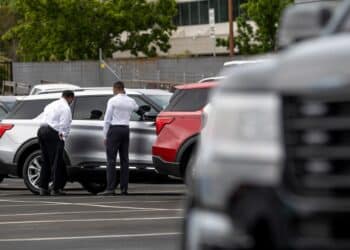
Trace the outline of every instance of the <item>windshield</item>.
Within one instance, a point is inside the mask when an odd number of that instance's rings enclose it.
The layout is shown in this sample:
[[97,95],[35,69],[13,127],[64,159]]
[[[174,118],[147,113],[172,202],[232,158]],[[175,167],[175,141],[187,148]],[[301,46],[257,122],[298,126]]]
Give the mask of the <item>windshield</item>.
[[170,99],[172,95],[166,94],[168,95],[147,95],[147,97],[148,97],[159,106],[163,108],[161,109],[165,109],[165,108],[169,103]]

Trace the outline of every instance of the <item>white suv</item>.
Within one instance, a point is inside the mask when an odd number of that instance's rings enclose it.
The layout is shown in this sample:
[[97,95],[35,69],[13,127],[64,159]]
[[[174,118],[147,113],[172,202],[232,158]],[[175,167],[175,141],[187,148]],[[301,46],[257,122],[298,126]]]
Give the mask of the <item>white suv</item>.
[[[65,157],[68,173],[68,181],[79,181],[89,192],[96,193],[105,189],[105,175],[106,157],[103,136],[103,119],[107,101],[112,95],[112,90],[98,89],[90,90],[80,90],[75,93],[76,98],[72,106],[73,121],[70,135],[65,145]],[[26,185],[33,193],[38,193],[38,183],[41,165],[41,154],[37,138],[37,131],[40,125],[40,115],[46,105],[60,97],[60,93],[24,97],[19,101],[4,120],[0,124],[0,180],[9,175],[22,176]],[[131,134],[130,153],[130,163],[131,169],[154,171],[151,150],[156,137],[154,121],[157,115],[169,101],[172,93],[162,90],[138,89],[127,89],[127,94],[135,100],[139,106],[145,105],[150,106],[150,111],[141,116],[135,112],[130,123]]]

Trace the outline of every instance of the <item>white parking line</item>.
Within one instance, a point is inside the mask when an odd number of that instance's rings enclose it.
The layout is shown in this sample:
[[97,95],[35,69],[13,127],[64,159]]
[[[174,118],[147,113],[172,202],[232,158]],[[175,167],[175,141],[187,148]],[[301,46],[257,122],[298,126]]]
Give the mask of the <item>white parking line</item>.
[[139,234],[127,234],[107,235],[84,236],[64,237],[50,237],[30,238],[24,238],[4,239],[0,239],[0,242],[5,242],[36,241],[47,241],[68,240],[72,240],[93,239],[99,239],[120,238],[138,238],[155,237],[170,236],[174,236],[181,235],[181,233],[177,232],[169,232],[165,233],[159,233]]
[[159,220],[179,220],[185,218],[180,216],[176,216],[174,217],[152,217],[132,218],[111,218],[107,219],[107,218],[86,219],[81,219],[53,220],[46,220],[26,221],[0,221],[0,225],[4,225],[23,224],[32,224],[51,223],[55,223],[76,222],[98,222],[119,221],[138,221]]
[[[28,216],[32,216],[59,215],[81,214],[97,214],[101,213],[102,214],[107,213],[111,214],[118,213],[131,213],[140,212],[140,210],[108,210],[104,211],[102,210],[100,211],[87,211],[67,212],[50,212],[30,213],[25,213],[5,214],[0,214],[0,217],[9,217]],[[150,209],[151,210],[142,210],[142,212],[159,212],[158,210],[154,210]]]
[[[17,204],[15,205],[0,205],[1,208],[12,207],[30,207],[43,206],[43,204],[20,204],[22,205]],[[49,206],[55,205],[56,204],[45,204]]]
[[149,201],[145,200],[147,201],[118,201],[102,202],[93,202],[89,204],[118,204],[135,203],[165,203],[178,202],[182,202],[182,200],[161,200]]
[[[168,211],[182,211],[182,209],[175,209],[159,208],[145,207],[125,206],[114,206],[98,204],[84,203],[61,202],[45,201],[38,201],[40,200],[34,202],[39,203],[47,205],[64,205],[83,206],[91,207],[108,208],[123,209],[142,210],[149,210]],[[22,203],[33,203],[33,201],[14,200],[10,200],[0,199],[0,203],[1,201],[6,202],[12,202],[17,203],[15,202]]]

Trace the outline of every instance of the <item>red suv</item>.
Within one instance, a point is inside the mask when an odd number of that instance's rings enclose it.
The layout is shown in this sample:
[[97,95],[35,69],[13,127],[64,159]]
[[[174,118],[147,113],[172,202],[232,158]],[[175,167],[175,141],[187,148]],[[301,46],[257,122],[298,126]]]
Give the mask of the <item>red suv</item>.
[[160,174],[170,175],[183,178],[186,172],[187,166],[193,156],[193,152],[196,147],[200,133],[204,125],[205,117],[204,107],[208,104],[208,99],[210,90],[218,85],[214,82],[206,82],[204,83],[199,83],[177,86],[174,94],[171,99],[169,104],[158,116],[156,120],[156,130],[158,137],[152,148],[154,166]]

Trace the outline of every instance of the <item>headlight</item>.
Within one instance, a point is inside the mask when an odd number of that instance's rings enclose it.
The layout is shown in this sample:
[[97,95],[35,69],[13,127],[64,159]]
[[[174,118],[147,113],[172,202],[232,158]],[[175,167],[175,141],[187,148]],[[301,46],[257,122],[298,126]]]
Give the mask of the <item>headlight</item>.
[[195,168],[195,179],[198,183],[199,192],[206,196],[206,200],[212,199],[218,200],[235,185],[249,184],[246,182],[263,183],[275,180],[277,175],[276,166],[282,156],[282,148],[280,144],[280,101],[277,95],[263,93],[259,94],[239,93],[233,94],[222,94],[213,98],[211,110],[208,115],[208,123],[203,132],[198,158]]

